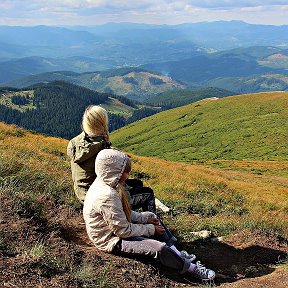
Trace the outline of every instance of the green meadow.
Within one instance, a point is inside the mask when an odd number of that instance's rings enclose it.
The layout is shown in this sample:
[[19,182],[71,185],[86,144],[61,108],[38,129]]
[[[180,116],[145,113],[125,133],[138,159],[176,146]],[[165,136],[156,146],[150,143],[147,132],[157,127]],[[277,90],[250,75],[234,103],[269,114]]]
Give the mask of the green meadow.
[[234,160],[288,160],[288,92],[269,92],[226,97],[219,99],[205,99],[192,104],[160,113],[131,124],[113,133],[111,138],[114,145],[128,152],[146,156],[155,156],[166,160],[190,162],[195,161]]

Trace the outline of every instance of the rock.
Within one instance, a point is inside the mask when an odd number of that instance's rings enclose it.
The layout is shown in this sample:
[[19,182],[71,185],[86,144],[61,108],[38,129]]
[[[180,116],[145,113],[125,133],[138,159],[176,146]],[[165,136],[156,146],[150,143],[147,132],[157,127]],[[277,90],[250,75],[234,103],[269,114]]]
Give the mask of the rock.
[[195,232],[191,232],[192,235],[205,239],[211,237],[212,233],[211,231],[207,230],[203,230],[201,231]]

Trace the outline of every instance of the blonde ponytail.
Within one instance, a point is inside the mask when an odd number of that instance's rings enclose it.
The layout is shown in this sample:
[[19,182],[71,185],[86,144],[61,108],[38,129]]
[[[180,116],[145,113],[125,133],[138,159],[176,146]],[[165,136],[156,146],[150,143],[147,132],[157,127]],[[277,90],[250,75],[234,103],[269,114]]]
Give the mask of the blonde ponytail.
[[128,222],[131,222],[131,206],[129,200],[130,197],[129,196],[127,191],[123,185],[122,184],[118,184],[116,189],[120,196],[122,204],[123,210],[126,216]]
[[[122,184],[123,183],[119,183],[116,189],[120,196],[122,204],[123,210],[125,214],[128,221],[129,222],[131,222],[131,214],[132,214],[130,202],[130,197],[129,193]],[[124,173],[130,173],[132,166],[131,161],[128,157],[127,160],[125,168],[123,172]]]

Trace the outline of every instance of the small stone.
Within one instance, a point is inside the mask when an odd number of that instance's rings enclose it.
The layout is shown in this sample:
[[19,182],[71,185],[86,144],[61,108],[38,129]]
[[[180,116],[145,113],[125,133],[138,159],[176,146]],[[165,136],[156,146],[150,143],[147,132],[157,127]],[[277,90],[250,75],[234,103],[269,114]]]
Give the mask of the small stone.
[[212,233],[211,231],[207,230],[204,230],[196,232],[191,232],[192,235],[202,238],[205,238],[203,239],[211,237]]

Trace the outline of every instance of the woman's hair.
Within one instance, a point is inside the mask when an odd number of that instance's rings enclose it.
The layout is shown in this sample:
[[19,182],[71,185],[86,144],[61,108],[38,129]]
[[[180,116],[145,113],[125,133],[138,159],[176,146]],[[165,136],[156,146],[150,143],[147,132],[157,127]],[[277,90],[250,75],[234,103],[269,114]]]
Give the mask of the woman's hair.
[[82,128],[85,133],[92,137],[95,136],[104,136],[106,141],[109,142],[108,118],[108,116],[107,111],[103,108],[99,106],[93,105],[87,107],[83,115],[82,122]]
[[[120,196],[122,204],[123,209],[125,214],[128,221],[131,222],[131,207],[130,205],[128,193],[123,185],[121,183],[119,184],[118,184],[116,189]],[[132,167],[131,161],[128,157],[123,173],[128,173],[130,172]]]
[[124,169],[123,173],[130,173],[132,169],[132,164],[130,159],[128,156],[127,160],[126,165]]

